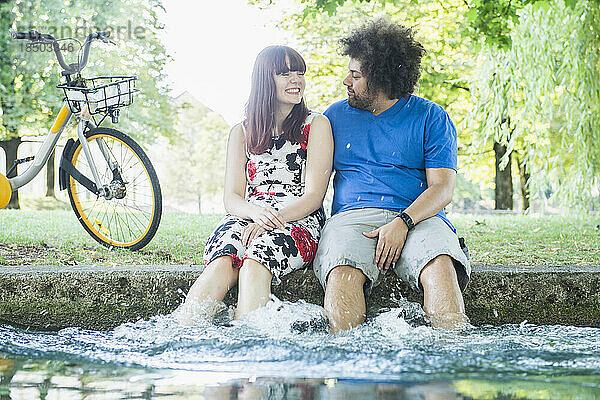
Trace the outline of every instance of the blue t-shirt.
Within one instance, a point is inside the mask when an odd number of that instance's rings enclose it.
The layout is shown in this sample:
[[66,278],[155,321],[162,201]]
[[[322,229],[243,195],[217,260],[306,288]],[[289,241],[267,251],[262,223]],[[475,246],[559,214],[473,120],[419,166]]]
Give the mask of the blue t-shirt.
[[[456,129],[445,110],[440,105],[413,95],[398,99],[396,104],[377,116],[370,112],[351,107],[346,100],[334,103],[324,113],[331,122],[335,144],[334,157],[334,195],[331,215],[348,210],[371,207],[399,211],[406,209],[427,187],[425,168],[444,168],[457,169],[457,138]],[[442,209],[438,215],[454,230]]]

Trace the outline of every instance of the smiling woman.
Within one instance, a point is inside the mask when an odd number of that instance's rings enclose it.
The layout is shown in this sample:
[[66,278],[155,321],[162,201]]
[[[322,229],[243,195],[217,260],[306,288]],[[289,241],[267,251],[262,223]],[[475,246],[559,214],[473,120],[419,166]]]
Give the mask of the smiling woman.
[[206,268],[193,286],[178,313],[186,322],[199,316],[211,318],[214,308],[210,303],[222,300],[230,288],[239,282],[237,318],[267,304],[271,293],[271,283],[279,284],[282,276],[306,267],[313,261],[325,217],[322,205],[332,167],[333,143],[331,128],[327,118],[309,111],[303,99],[306,65],[299,53],[287,46],[269,46],[258,54],[252,74],[252,86],[246,109],[246,119],[231,130],[227,154],[224,202],[228,213],[211,234],[205,246],[204,257]]
[[[302,97],[305,85],[304,76],[306,69],[305,63],[301,56],[294,50],[286,46],[270,46],[261,51],[257,58],[252,75],[252,87],[246,108],[247,149],[251,154],[259,154],[264,152],[271,146],[273,137],[283,133],[285,140],[302,141],[301,125],[304,124],[309,112]],[[273,114],[276,118],[264,118]]]

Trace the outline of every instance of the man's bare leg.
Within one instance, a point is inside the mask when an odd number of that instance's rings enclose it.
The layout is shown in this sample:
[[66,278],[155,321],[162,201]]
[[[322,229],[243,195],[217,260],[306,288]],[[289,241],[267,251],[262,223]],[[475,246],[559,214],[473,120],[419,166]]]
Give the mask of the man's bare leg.
[[331,329],[334,334],[342,330],[348,330],[364,322],[366,315],[366,306],[363,286],[367,279],[365,275],[360,270],[350,266],[336,266],[328,275],[324,300],[324,305]]
[[238,294],[238,301],[235,318],[238,319],[247,313],[266,305],[270,298],[272,274],[265,266],[254,260],[250,259],[245,259],[241,268],[240,267]]
[[467,325],[469,320],[465,313],[463,297],[459,286],[455,268],[451,258],[447,255],[440,255],[428,263],[421,273],[420,280],[424,293],[424,311],[429,317],[433,326],[451,329],[461,328]]

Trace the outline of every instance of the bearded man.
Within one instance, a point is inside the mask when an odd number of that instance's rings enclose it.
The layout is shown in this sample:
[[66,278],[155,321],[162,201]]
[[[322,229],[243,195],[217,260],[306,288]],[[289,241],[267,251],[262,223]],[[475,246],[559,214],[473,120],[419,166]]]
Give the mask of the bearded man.
[[435,103],[413,95],[420,75],[421,59],[427,51],[416,41],[412,30],[382,18],[365,24],[341,40],[343,55],[349,56],[349,73],[342,82],[347,88],[348,99],[332,104],[325,113],[331,123],[335,142],[334,161],[334,196],[331,217],[325,225],[313,266],[318,278],[325,289],[324,305],[333,332],[349,329],[365,321],[366,311],[365,297],[373,286],[379,283],[384,272],[391,269],[414,289],[422,291],[424,298],[424,310],[433,325],[447,327],[463,326],[469,321],[465,314],[462,293],[469,280],[470,268],[466,247],[461,246],[454,227],[447,218],[443,210],[452,200],[457,168],[457,136],[455,127],[444,109]]

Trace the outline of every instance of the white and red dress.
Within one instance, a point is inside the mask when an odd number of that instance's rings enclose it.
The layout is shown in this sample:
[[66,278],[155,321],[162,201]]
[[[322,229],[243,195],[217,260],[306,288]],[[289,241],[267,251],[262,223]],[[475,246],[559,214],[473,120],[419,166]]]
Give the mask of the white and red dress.
[[[232,256],[234,269],[241,267],[243,260],[249,258],[259,262],[268,268],[273,275],[273,284],[280,284],[280,277],[293,271],[308,266],[314,259],[321,230],[325,222],[325,215],[322,207],[311,214],[299,220],[287,223],[284,228],[265,232],[253,240],[248,247],[244,247],[241,241],[243,228],[253,221],[228,214],[221,220],[207,241],[204,252],[204,261],[206,265],[216,258],[222,256]],[[311,121],[316,114],[310,113],[302,128],[304,139],[300,142],[294,142],[284,139],[282,135],[273,138],[271,148],[262,154],[256,155],[247,152],[248,161],[246,167],[247,191],[246,200],[254,204],[271,207],[280,210],[294,202],[304,193],[307,147]]]

